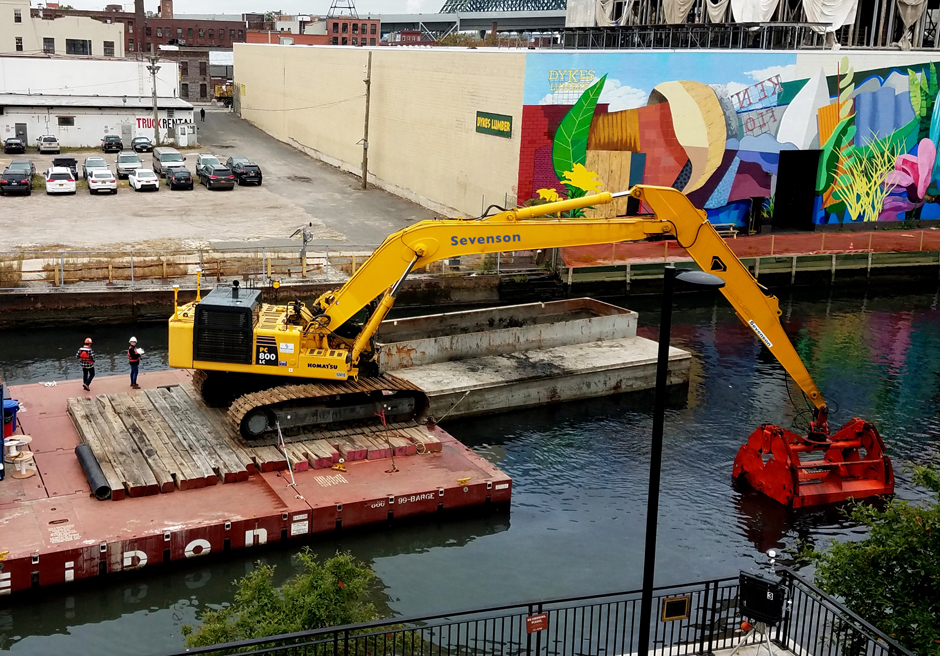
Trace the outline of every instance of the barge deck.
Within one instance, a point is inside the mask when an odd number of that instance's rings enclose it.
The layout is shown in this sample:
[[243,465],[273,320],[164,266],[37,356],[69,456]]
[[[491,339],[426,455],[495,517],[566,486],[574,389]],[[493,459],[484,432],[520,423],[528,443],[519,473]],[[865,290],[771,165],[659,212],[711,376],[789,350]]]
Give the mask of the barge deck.
[[[339,463],[336,435],[320,435],[318,440],[293,440],[287,447],[293,472],[274,447],[249,448],[223,432],[226,425],[189,395],[190,372],[173,370],[140,374],[141,391],[129,391],[127,376],[96,378],[92,393],[83,392],[79,380],[11,387],[11,395],[21,403],[17,434],[29,434],[36,474],[28,478],[8,478],[0,483],[0,529],[5,538],[0,551],[0,594],[80,580],[237,549],[244,549],[336,530],[461,508],[509,503],[512,479],[436,426],[389,426],[397,442],[345,431],[343,467],[334,469]],[[114,447],[113,460],[99,456],[111,468],[112,500],[96,500],[74,453],[85,431],[102,439],[108,426],[110,446],[88,444],[96,454]],[[195,453],[183,447],[185,434],[202,437],[206,459],[213,451],[219,461],[202,460],[199,466],[180,462]],[[130,426],[138,420],[141,428],[151,431],[142,447]],[[231,453],[219,453],[226,443]]]

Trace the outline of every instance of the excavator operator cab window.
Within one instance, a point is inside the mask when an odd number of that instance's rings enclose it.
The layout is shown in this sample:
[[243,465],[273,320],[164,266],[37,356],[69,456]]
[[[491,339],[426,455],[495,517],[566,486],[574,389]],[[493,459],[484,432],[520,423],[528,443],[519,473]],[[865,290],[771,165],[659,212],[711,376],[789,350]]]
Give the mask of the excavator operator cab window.
[[195,311],[194,340],[194,359],[198,361],[243,364],[253,364],[253,331],[259,316],[261,289],[243,289],[233,285],[216,287],[197,304]]

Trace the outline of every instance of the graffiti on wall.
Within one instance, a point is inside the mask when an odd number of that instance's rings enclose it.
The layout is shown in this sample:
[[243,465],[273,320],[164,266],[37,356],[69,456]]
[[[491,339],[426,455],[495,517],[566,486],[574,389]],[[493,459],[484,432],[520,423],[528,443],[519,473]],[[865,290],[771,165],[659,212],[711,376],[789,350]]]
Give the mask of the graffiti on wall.
[[[599,187],[618,192],[640,182],[679,188],[716,223],[744,224],[757,203],[772,213],[778,188],[788,201],[798,195],[815,225],[940,218],[937,147],[940,137],[937,66],[931,63],[903,68],[855,71],[850,58],[842,57],[835,76],[820,70],[808,76],[798,75],[795,53],[629,53],[531,53],[527,58],[518,189],[520,198],[557,198],[583,195]],[[624,213],[626,200],[593,211],[605,217]]]

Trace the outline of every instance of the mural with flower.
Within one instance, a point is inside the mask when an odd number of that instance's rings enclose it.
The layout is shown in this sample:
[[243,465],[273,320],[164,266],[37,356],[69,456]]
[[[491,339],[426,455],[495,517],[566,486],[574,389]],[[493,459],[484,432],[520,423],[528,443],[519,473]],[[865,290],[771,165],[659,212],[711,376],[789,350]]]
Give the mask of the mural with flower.
[[[771,206],[779,185],[790,192],[792,178],[806,174],[806,161],[815,162],[815,181],[806,186],[808,212],[816,225],[940,218],[940,164],[935,153],[940,142],[940,79],[934,62],[871,70],[856,70],[849,56],[833,60],[834,75],[821,68],[809,76],[798,74],[796,53],[739,52],[642,52],[531,53],[527,56],[518,193],[521,198],[572,198],[599,190],[620,191],[640,182],[679,188],[716,223],[732,223],[743,226],[756,207],[771,219],[774,209],[787,205],[779,196]],[[584,211],[588,216],[623,214],[626,200]]]

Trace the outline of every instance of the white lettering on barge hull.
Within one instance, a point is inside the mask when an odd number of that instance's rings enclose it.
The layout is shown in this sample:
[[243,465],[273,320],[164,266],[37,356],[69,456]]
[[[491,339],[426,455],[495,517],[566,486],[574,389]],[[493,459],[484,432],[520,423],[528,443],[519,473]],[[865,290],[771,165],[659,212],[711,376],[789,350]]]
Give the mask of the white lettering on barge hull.
[[402,504],[411,503],[429,500],[433,500],[435,498],[435,494],[431,492],[426,493],[396,498],[396,504]]

